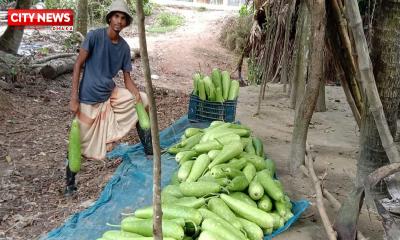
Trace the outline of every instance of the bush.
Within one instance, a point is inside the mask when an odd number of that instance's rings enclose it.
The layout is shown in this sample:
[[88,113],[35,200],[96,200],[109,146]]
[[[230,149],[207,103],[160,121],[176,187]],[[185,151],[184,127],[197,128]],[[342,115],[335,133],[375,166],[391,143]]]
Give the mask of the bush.
[[182,18],[181,16],[175,15],[168,13],[161,13],[157,18],[158,22],[160,26],[170,26],[179,25],[181,24],[183,19]]
[[[145,16],[149,16],[152,15],[154,7],[155,4],[151,2],[148,0],[144,0],[143,3],[143,8],[144,14]],[[133,1],[131,6],[130,7],[130,11],[135,14],[136,14],[136,1],[132,0]]]
[[179,26],[183,24],[184,20],[182,16],[171,14],[172,13],[163,12],[158,15],[156,19],[155,24],[148,29],[149,32],[159,33],[163,33],[174,30]]
[[149,16],[152,15],[153,8],[153,4],[152,3],[149,3],[145,4],[143,9],[144,11],[145,16]]
[[254,14],[254,5],[252,4],[248,5],[244,4],[245,5],[242,5],[239,11],[239,15],[240,17],[244,17],[249,16]]
[[45,5],[47,9],[71,9],[75,12],[77,11],[78,1],[79,0],[45,0]]

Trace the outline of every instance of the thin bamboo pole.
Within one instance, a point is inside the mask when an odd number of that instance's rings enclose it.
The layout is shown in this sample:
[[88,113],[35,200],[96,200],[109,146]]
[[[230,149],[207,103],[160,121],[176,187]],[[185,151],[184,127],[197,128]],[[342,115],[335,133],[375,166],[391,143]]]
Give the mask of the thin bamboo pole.
[[337,32],[335,27],[331,25],[332,26],[328,26],[328,32],[327,32],[330,36],[329,35],[330,48],[335,56],[335,60],[336,58],[340,63],[335,62],[336,68],[336,72],[340,73],[342,71],[344,72],[343,76],[338,77],[341,83],[341,85],[344,91],[346,98],[354,117],[357,124],[360,129],[361,125],[361,115],[353,97],[349,84],[349,82],[344,78],[349,78],[351,74],[347,70],[347,73],[344,68],[346,67],[346,62],[342,56],[342,52],[340,51],[340,47],[341,45],[339,41],[336,37]]
[[139,40],[141,57],[144,70],[144,76],[145,80],[146,90],[148,97],[150,109],[151,133],[152,138],[153,154],[153,223],[153,235],[155,240],[163,240],[162,229],[162,220],[161,197],[160,193],[161,191],[161,156],[158,125],[157,116],[157,112],[153,90],[147,48],[145,28],[144,21],[145,20],[143,8],[143,0],[136,0],[136,7],[138,22]]
[[334,14],[333,15],[338,27],[338,31],[344,50],[345,58],[351,70],[352,76],[351,78],[348,78],[349,85],[357,107],[360,114],[362,114],[363,110],[363,102],[362,98],[359,84],[360,80],[358,77],[356,65],[353,55],[352,47],[350,39],[348,34],[347,27],[347,23],[346,19],[342,15],[341,7],[339,5],[338,0],[331,0],[331,6]]

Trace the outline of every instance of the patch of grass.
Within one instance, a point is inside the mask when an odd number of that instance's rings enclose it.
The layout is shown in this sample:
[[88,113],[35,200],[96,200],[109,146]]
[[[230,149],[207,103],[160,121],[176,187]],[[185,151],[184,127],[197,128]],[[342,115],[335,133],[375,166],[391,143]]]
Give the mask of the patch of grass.
[[249,15],[253,15],[254,13],[254,6],[253,4],[249,5],[245,5],[247,4],[243,5],[242,5],[239,11],[239,15],[242,17],[249,16]]
[[158,33],[163,33],[175,30],[175,29],[183,24],[184,20],[183,16],[175,15],[170,13],[162,12],[164,13],[160,13],[157,17],[154,25],[148,28],[147,32]]
[[207,8],[202,6],[202,7],[197,8],[197,11],[202,12],[207,11]]
[[49,53],[49,48],[45,47],[41,48],[40,48],[38,52],[39,52],[43,55],[48,55]]
[[164,27],[173,26],[177,26],[183,23],[183,19],[181,16],[172,14],[170,13],[161,13],[158,17],[157,15],[157,20],[160,26],[166,26]]

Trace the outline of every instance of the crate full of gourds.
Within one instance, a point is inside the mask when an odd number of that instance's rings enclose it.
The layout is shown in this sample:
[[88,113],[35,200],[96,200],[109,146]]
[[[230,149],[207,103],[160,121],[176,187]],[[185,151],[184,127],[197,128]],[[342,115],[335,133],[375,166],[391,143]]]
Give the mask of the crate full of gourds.
[[200,73],[195,73],[193,76],[193,90],[190,97],[188,118],[192,121],[206,121],[221,120],[227,122],[233,122],[235,118],[237,100],[239,93],[239,82],[236,80],[231,80],[228,72],[214,68],[211,73],[211,77]]

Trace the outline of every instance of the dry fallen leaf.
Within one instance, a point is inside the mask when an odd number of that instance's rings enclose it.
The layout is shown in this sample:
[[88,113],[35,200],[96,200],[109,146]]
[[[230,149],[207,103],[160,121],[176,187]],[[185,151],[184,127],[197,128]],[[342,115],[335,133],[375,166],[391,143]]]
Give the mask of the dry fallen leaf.
[[6,161],[11,165],[12,161],[11,156],[7,155],[6,157]]

